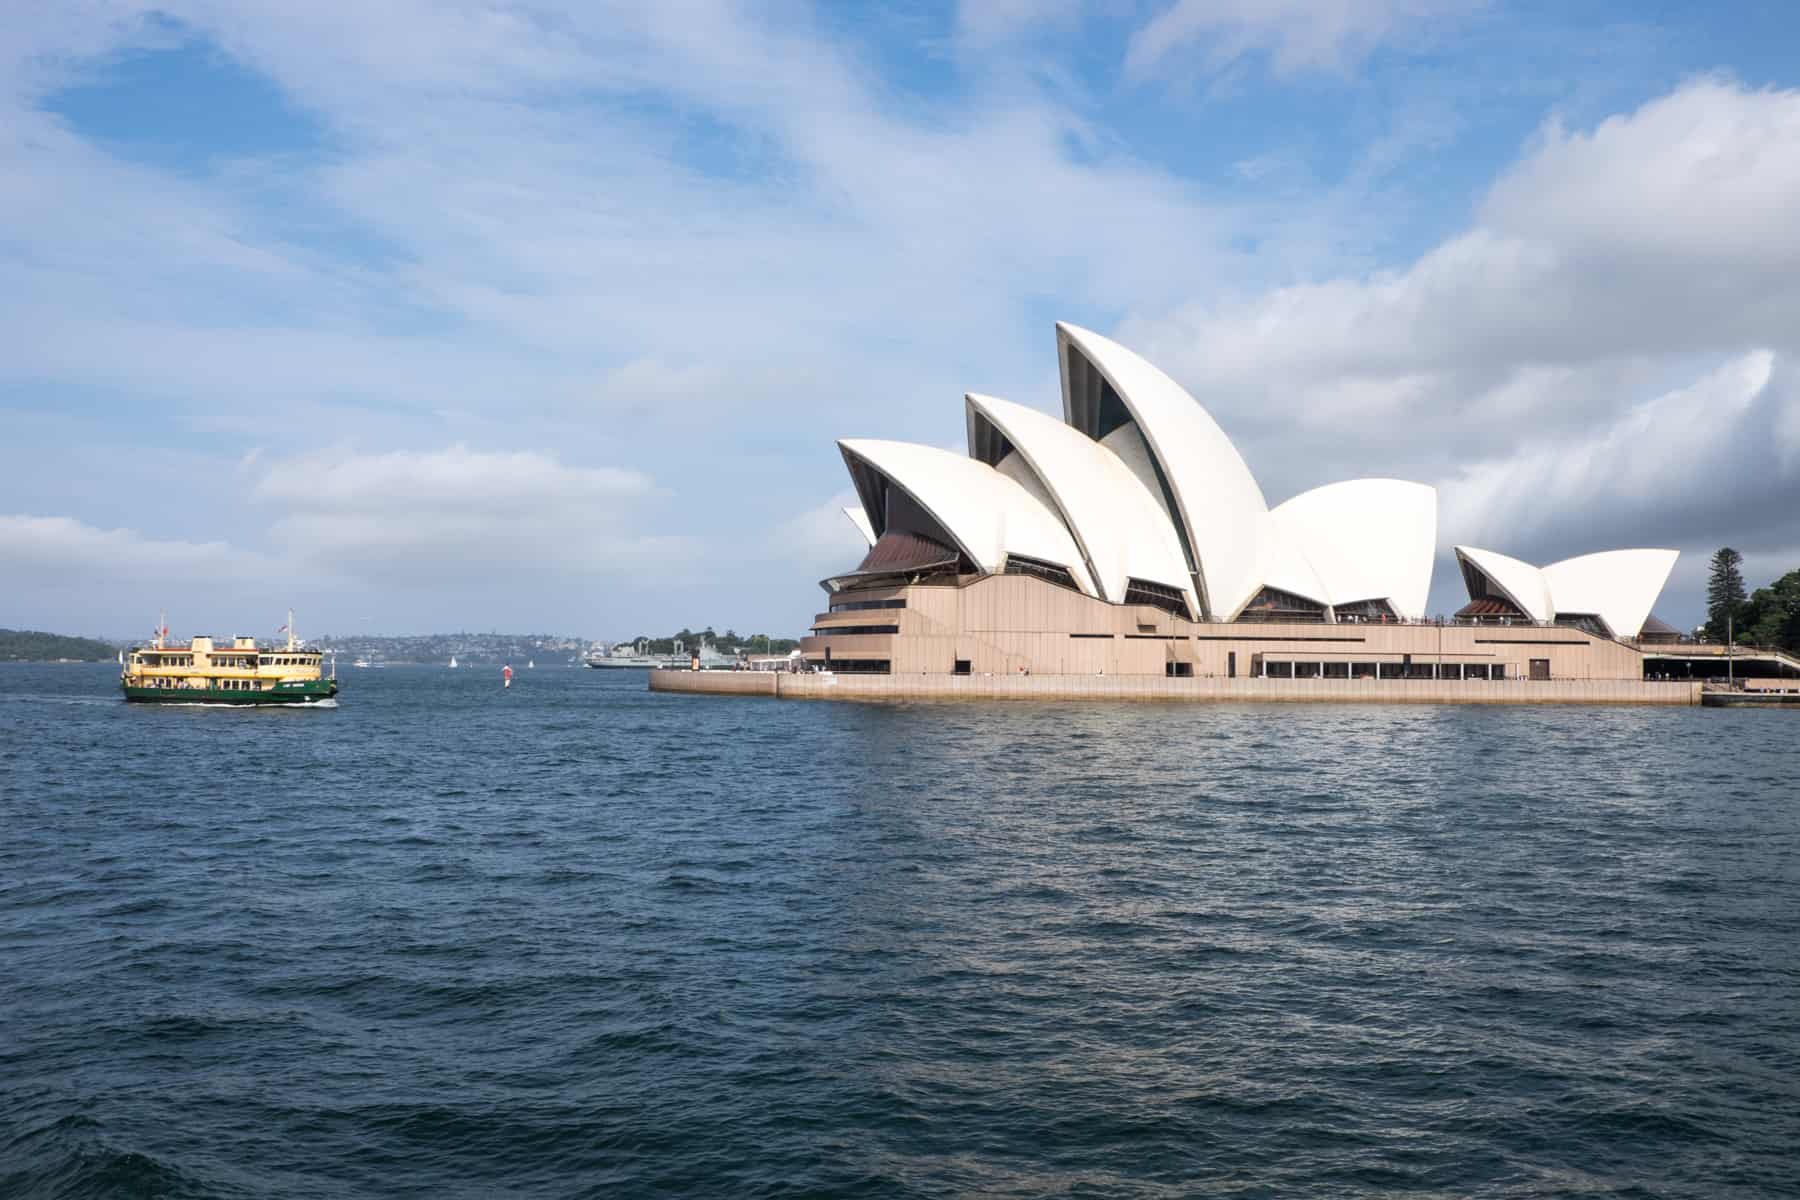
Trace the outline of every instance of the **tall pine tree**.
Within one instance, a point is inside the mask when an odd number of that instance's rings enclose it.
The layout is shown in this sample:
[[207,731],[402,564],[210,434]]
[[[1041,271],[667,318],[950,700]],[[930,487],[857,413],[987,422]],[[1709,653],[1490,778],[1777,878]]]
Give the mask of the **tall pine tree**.
[[1715,552],[1711,560],[1711,570],[1707,592],[1708,618],[1705,628],[1709,637],[1715,640],[1724,640],[1728,633],[1728,618],[1736,618],[1744,605],[1747,593],[1741,570],[1742,556],[1734,548],[1724,547]]

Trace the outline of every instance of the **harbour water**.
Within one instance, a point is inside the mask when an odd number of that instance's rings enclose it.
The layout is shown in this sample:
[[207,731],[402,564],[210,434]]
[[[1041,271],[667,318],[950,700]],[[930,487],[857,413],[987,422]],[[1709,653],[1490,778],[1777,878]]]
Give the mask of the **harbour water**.
[[141,708],[117,700],[114,667],[0,666],[0,1196],[1245,1195],[1793,1195],[1800,1169],[1800,729],[1791,713],[1660,709],[1044,704],[844,705],[649,695],[642,674],[539,668],[502,690],[498,666],[347,672],[339,708],[315,711]]

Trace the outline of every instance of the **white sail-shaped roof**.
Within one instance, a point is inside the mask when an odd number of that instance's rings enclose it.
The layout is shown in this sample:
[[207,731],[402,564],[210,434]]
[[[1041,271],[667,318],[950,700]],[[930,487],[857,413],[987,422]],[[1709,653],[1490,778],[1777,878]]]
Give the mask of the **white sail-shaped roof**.
[[1159,369],[1117,343],[1080,327],[1057,323],[1058,347],[1066,422],[1097,441],[1114,431],[1106,426],[1121,414],[1109,413],[1104,392],[1091,395],[1072,353],[1104,378],[1144,437],[1172,500],[1173,514],[1193,558],[1209,613],[1221,619],[1233,618],[1262,584],[1258,542],[1267,505],[1259,486],[1229,439],[1197,401]]
[[[1472,566],[1494,587],[1535,620],[1546,621],[1573,615],[1598,617],[1615,637],[1638,637],[1680,554],[1675,550],[1642,548],[1600,552],[1567,559],[1539,568],[1494,552],[1459,546],[1454,549],[1466,572]],[[1471,597],[1476,594],[1471,580]]]
[[867,491],[870,479],[853,468],[858,461],[907,495],[936,522],[978,568],[989,573],[1001,572],[1010,553],[1065,567],[1084,593],[1097,594],[1080,552],[1060,517],[1018,482],[983,462],[946,450],[919,444],[869,439],[848,439],[838,442],[860,494],[862,505],[877,538],[886,530],[886,515],[879,496]]
[[845,515],[857,529],[868,545],[873,546],[876,541],[876,537],[866,512],[860,505],[845,506],[842,510]]
[[1272,514],[1264,513],[1257,518],[1259,529],[1258,579],[1261,587],[1269,587],[1314,601],[1323,607],[1333,604],[1328,584],[1298,542],[1282,535],[1276,527]]
[[[1334,606],[1382,599],[1402,618],[1417,619],[1425,615],[1436,549],[1437,509],[1434,487],[1392,479],[1362,479],[1331,484],[1297,495],[1269,512],[1276,539],[1301,553],[1324,584],[1325,602]],[[1271,578],[1264,581],[1273,586],[1284,586]]]
[[1598,616],[1617,637],[1636,637],[1641,631],[1678,558],[1679,551],[1663,549],[1627,549],[1589,554],[1557,562],[1541,569],[1554,609],[1559,614],[1590,614]]
[[[1158,500],[1119,457],[1073,428],[1040,411],[997,398],[972,393],[965,396],[971,455],[998,459],[1003,470],[1020,458],[1033,471],[1074,537],[1103,599],[1123,603],[1130,578],[1136,578],[1182,591],[1193,613],[1198,611],[1178,536]],[[989,446],[979,425],[985,421],[1005,442]]]
[[1472,567],[1497,591],[1533,620],[1547,622],[1554,619],[1555,611],[1542,574],[1536,566],[1496,552],[1463,546],[1455,546],[1454,552],[1466,571]]

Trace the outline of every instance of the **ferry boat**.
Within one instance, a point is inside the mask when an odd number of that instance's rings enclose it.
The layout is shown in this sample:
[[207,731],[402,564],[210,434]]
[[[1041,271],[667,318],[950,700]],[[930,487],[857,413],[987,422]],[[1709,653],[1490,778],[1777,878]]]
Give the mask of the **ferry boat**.
[[250,705],[316,703],[336,696],[335,664],[329,679],[323,675],[321,651],[304,648],[295,636],[290,612],[285,647],[260,647],[252,637],[224,639],[196,636],[186,644],[170,644],[166,624],[160,624],[150,645],[132,648],[123,655],[121,686],[127,702]]

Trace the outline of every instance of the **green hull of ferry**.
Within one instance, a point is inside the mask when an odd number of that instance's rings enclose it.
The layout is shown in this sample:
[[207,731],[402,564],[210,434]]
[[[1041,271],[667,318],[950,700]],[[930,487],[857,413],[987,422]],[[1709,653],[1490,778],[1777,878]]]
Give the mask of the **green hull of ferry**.
[[315,680],[285,680],[257,690],[232,690],[216,687],[170,687],[121,685],[125,698],[129,702],[146,703],[189,704],[271,705],[316,703],[336,696],[338,689],[335,679]]

